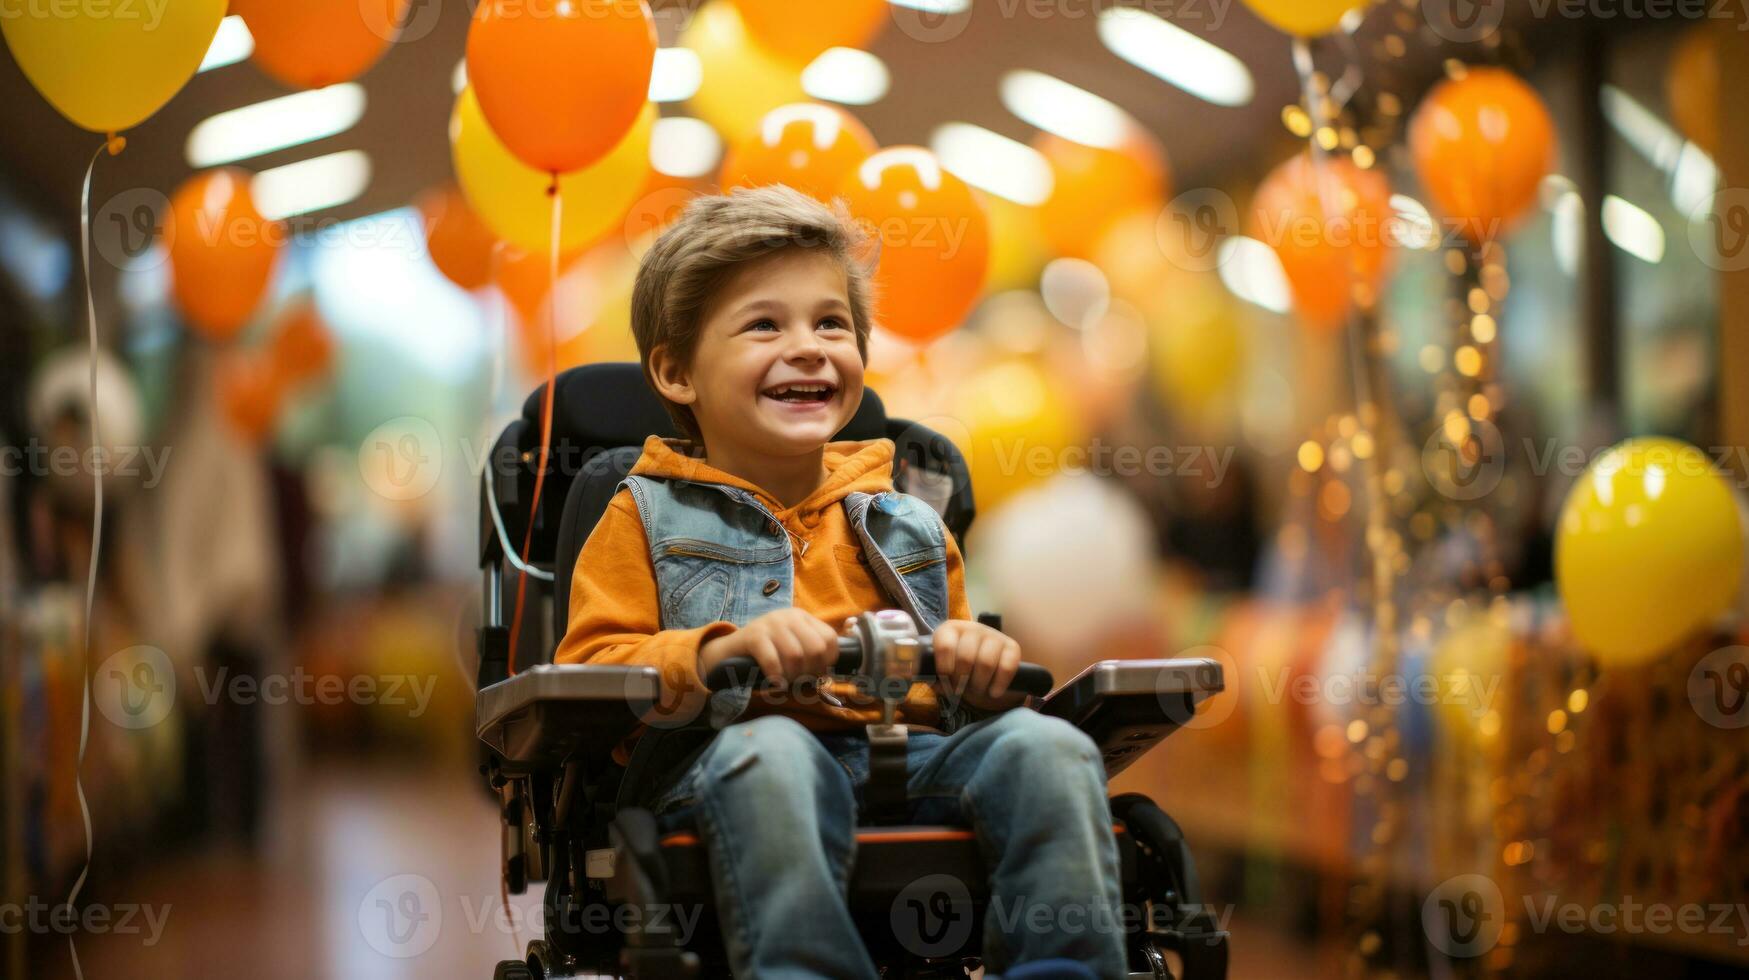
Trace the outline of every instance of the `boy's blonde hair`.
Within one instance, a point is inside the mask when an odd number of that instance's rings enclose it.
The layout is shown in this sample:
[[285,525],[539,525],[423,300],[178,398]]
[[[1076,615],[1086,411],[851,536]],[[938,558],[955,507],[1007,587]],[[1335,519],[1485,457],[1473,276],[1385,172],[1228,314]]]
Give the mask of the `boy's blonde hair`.
[[[740,266],[786,248],[827,253],[845,269],[853,328],[859,352],[867,361],[867,341],[872,325],[871,302],[872,261],[864,262],[870,241],[839,201],[830,206],[787,186],[775,185],[695,198],[675,223],[663,232],[642,259],[632,297],[631,323],[645,377],[655,389],[650,367],[652,351],[661,345],[680,363],[690,366],[703,323],[704,311],[725,280]],[[697,443],[703,438],[690,408],[663,398],[664,405],[678,428]]]

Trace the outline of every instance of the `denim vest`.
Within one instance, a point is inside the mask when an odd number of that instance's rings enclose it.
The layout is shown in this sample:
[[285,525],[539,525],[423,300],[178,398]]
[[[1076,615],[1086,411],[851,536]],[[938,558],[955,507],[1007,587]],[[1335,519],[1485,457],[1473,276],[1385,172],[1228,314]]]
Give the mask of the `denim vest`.
[[[690,629],[721,620],[743,625],[762,614],[793,605],[794,567],[791,536],[770,510],[748,491],[727,485],[631,475],[621,485],[630,488],[643,524],[658,585],[662,629]],[[945,529],[938,515],[923,500],[898,492],[871,494],[851,492],[842,504],[875,580],[894,603],[913,617],[921,633],[928,634],[948,618],[949,602]]]

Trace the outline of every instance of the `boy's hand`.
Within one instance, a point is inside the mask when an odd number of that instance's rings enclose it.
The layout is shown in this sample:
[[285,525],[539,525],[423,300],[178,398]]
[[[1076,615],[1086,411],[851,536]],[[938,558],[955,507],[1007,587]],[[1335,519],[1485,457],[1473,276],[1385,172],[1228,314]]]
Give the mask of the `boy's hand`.
[[934,657],[938,680],[948,689],[958,693],[968,703],[981,709],[998,710],[1022,704],[1026,695],[1008,692],[1021,661],[1020,647],[1016,641],[997,630],[974,621],[951,620],[941,624],[933,635]]
[[828,676],[836,662],[838,633],[820,619],[794,606],[773,611],[756,618],[734,632],[706,642],[698,652],[698,672],[702,678],[724,660],[736,656],[751,656],[774,686],[806,678],[822,678]]

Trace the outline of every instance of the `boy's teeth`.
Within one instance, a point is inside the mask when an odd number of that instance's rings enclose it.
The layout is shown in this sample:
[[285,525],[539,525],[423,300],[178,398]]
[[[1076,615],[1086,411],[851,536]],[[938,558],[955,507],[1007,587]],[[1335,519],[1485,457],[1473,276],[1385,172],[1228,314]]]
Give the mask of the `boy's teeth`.
[[783,398],[788,396],[815,395],[829,394],[832,389],[830,385],[821,383],[811,384],[785,385],[770,390],[767,394],[773,397]]

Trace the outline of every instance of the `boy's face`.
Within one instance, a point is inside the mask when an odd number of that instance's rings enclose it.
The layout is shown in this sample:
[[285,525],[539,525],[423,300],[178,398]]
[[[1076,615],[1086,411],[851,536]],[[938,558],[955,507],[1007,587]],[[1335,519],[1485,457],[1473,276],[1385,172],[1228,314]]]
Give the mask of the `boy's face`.
[[845,269],[827,253],[787,248],[737,269],[708,304],[690,368],[674,372],[678,384],[663,384],[667,396],[690,406],[709,447],[734,447],[773,456],[793,456],[812,452],[831,439],[857,411],[863,391],[863,365],[853,328]]

